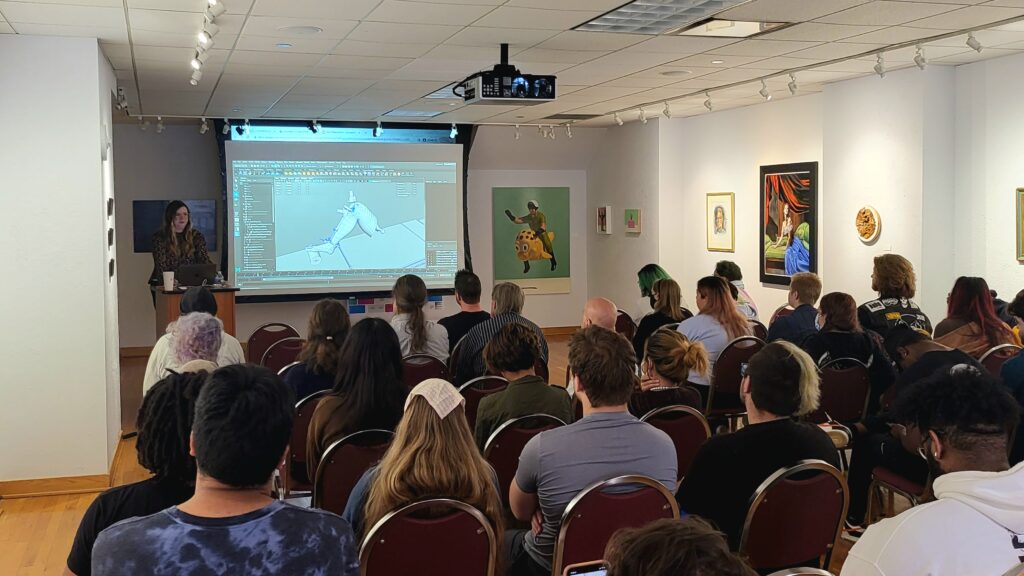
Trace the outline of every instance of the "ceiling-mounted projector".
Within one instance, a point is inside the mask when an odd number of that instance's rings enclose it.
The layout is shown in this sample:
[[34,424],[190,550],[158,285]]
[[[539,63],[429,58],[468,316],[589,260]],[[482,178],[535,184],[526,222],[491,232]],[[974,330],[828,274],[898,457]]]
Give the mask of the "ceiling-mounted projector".
[[466,104],[532,105],[556,100],[556,77],[552,75],[537,75],[523,74],[514,66],[508,64],[508,44],[501,44],[501,63],[494,66],[492,70],[477,73],[460,82],[456,88],[462,90],[462,95]]

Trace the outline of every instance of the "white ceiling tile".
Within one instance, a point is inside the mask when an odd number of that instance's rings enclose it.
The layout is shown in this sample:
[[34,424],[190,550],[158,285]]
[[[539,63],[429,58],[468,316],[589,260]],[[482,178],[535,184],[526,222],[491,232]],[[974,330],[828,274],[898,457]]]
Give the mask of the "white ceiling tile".
[[[208,6],[207,0],[126,0],[129,8],[203,13]],[[247,14],[254,0],[231,0],[224,6],[227,10],[226,14]],[[122,5],[121,2],[117,2],[118,7]]]
[[1024,0],[993,0],[984,4],[987,6],[1006,7],[1024,8]]
[[800,22],[812,20],[865,3],[865,0],[756,0],[741,5],[716,15],[716,17],[725,19],[770,22]]
[[346,109],[344,105],[321,116],[321,118],[327,120],[350,121],[372,121],[382,114],[386,113],[390,109],[383,108],[372,110],[364,110]]
[[133,30],[145,30],[169,33],[179,33],[187,31],[194,33],[201,29],[203,22],[203,17],[201,13],[181,12],[141,9],[129,9],[129,16]]
[[122,43],[128,43],[128,37],[127,30],[125,26],[117,27],[80,26],[28,23],[9,23],[10,28],[20,34],[48,36],[83,37],[88,38],[96,38],[103,42]]
[[[1024,50],[1024,41],[1018,41],[1004,44],[993,47],[995,48],[1005,50]],[[987,50],[988,48],[984,49]]]
[[346,0],[342,1],[332,0],[257,0],[252,12],[253,15],[265,16],[281,16],[295,18],[304,18],[346,20],[362,20],[379,4],[379,0]]
[[[973,33],[983,46],[992,47],[1015,42],[1024,41],[1024,30],[1020,31],[992,30],[980,30]],[[968,35],[964,35],[947,38],[941,40],[929,42],[928,45],[951,46],[956,46],[965,45]]]
[[811,42],[749,39],[712,50],[711,54],[726,56],[736,56],[759,57],[764,58],[786,54],[815,46],[821,43]]
[[[712,54],[699,54],[679,59],[671,62],[671,66],[678,66],[686,68],[693,66],[720,69],[747,64],[764,59],[762,56],[727,56]],[[715,61],[722,61],[722,64],[714,64]]]
[[235,49],[242,50],[313,54],[327,54],[338,45],[338,40],[329,38],[309,37],[295,37],[291,38],[258,36],[248,34],[244,34],[238,38]]
[[429,59],[440,60],[464,60],[476,62],[482,66],[488,66],[498,61],[499,57],[497,49],[493,51],[483,50],[479,47],[446,44],[442,44],[433,48],[425,57]]
[[[558,9],[567,10],[594,10],[605,12],[612,10],[626,3],[624,0],[558,0],[557,4]],[[508,0],[505,5],[513,7],[522,7],[550,9],[553,4],[551,0]]]
[[776,32],[772,32],[758,36],[758,39],[814,41],[830,42],[875,31],[881,28],[880,26],[863,26],[832,24],[813,22],[805,22],[784,28]]
[[155,91],[143,90],[141,94],[142,101],[147,115],[201,115],[207,102],[210,98],[210,94],[205,92],[173,91],[167,90]]
[[123,8],[107,7],[28,3],[22,2],[0,1],[0,10],[7,21],[14,24],[21,23],[106,28],[125,28],[124,12]]
[[526,8],[503,6],[490,12],[473,24],[480,26],[528,28],[539,29],[568,30],[601,15],[603,11],[578,11]]
[[335,54],[361,56],[373,56],[396,57],[417,58],[425,55],[435,46],[434,44],[418,43],[368,42],[346,39],[332,52]]
[[[518,67],[524,73],[538,75],[550,75],[558,73],[574,66],[572,63],[558,63],[527,61],[522,61],[514,58],[512,63]],[[489,62],[486,68],[491,68],[491,63]]]
[[315,54],[294,53],[283,51],[274,52],[262,51],[255,51],[239,50],[237,49],[231,52],[230,63],[261,65],[278,66],[292,66],[299,67],[316,65],[321,59],[323,55]]
[[[677,82],[685,79],[692,78],[717,71],[720,68],[692,66],[681,67],[671,63],[639,71],[624,78],[633,79],[656,78],[668,80],[669,81],[658,85]],[[669,73],[666,77],[665,73]]]
[[1024,16],[1024,10],[1017,8],[978,6],[970,6],[935,16],[915,21],[910,24],[916,27],[935,29],[946,29],[955,30],[979,26],[1005,19],[1021,16]]
[[795,58],[802,58],[823,61],[849,57],[886,46],[882,44],[846,43],[833,42],[824,44],[810,48],[789,53],[787,56]]
[[399,58],[341,55],[330,55],[325,57],[317,68],[337,69],[360,70],[394,71],[414,61],[408,58]]
[[708,80],[703,77],[699,77],[678,82],[672,85],[672,87],[683,91],[689,93],[720,85],[721,82],[714,80]]
[[854,59],[834,64],[824,66],[815,69],[824,72],[859,73],[868,73],[873,72],[874,61],[858,60]]
[[291,93],[281,98],[275,105],[275,107],[302,109],[323,109],[324,112],[337,106],[344,102],[348,98],[344,96],[324,94],[325,95],[300,95]]
[[272,76],[268,75],[236,74],[226,73],[222,75],[218,89],[231,90],[255,90],[282,91],[287,89],[294,85],[300,78],[298,75]]
[[309,120],[322,118],[331,108],[323,106],[312,106],[305,108],[283,106],[279,104],[274,106],[260,116],[264,118],[299,120]]
[[426,43],[436,44],[443,42],[463,28],[458,26],[371,22],[360,22],[356,28],[345,38],[349,40],[356,40],[372,42],[379,42],[383,40],[391,42]]
[[724,70],[703,76],[702,79],[709,81],[717,81],[723,84],[734,82],[749,80],[766,74],[764,70],[732,68]]
[[[938,60],[944,57],[956,55],[968,51],[974,51],[964,45],[952,47],[940,46],[926,46],[922,48],[928,61]],[[887,63],[906,62],[913,62],[916,55],[916,47],[912,46],[896,50],[892,50],[885,53],[885,59]]]
[[232,74],[251,75],[269,75],[271,76],[312,73],[314,67],[312,65],[298,66],[276,65],[245,63],[237,62],[232,60],[225,64],[225,71]]
[[936,30],[901,26],[893,26],[865,34],[852,37],[842,40],[842,42],[870,43],[885,44],[896,44],[915,40],[928,37],[936,34]]
[[358,22],[354,21],[322,19],[273,17],[265,16],[251,16],[246,20],[244,34],[249,35],[292,38],[292,37],[305,38],[309,37],[308,35],[291,33],[285,28],[300,26],[313,26],[323,30],[314,37],[319,38],[328,38],[340,40],[344,38],[354,29]]
[[[132,33],[132,43],[137,46],[159,46],[189,48],[196,46],[196,35],[192,31],[175,33],[159,32],[150,31],[133,28]],[[231,45],[226,42],[221,42],[224,44]],[[218,35],[218,41],[221,37]]]
[[839,24],[862,25],[877,25],[886,26],[897,25],[925,18],[956,9],[957,5],[949,5],[913,2],[897,2],[889,0],[876,0],[819,19],[820,22]]
[[[928,0],[926,1],[931,3],[950,4],[967,5],[976,4],[982,4],[987,0]],[[925,0],[894,0],[892,1],[907,2],[920,2]]]
[[953,55],[935,59],[933,62],[937,63],[960,64],[965,64],[988,59],[1011,55],[1020,54],[1021,51],[1010,50],[995,48],[986,49],[980,54],[972,50]]
[[535,45],[555,36],[559,32],[552,30],[543,30],[499,27],[469,26],[450,37],[445,43],[454,45],[491,47],[497,55],[499,43],[510,43],[510,52],[514,53]]
[[575,101],[583,101],[598,102],[608,100],[648,91],[640,87],[625,87],[617,86],[601,85],[582,89],[573,93],[571,98]]
[[[190,61],[195,52],[194,48],[166,47],[146,46],[135,46],[134,51],[135,59],[159,62],[166,62],[179,63],[185,66]],[[213,65],[222,62],[226,59],[228,52],[226,50],[215,49],[210,51],[210,56],[206,63]]]
[[288,95],[317,95],[330,94],[338,96],[352,96],[364,90],[374,84],[374,80],[303,77],[291,90]]
[[778,71],[810,65],[816,63],[818,60],[798,58],[788,55],[764,59],[736,66],[738,68],[742,68],[760,70],[771,70]]
[[685,36],[658,36],[631,46],[626,51],[634,52],[670,53],[680,55],[696,54],[710,50],[720,48],[727,45],[736,43],[740,40],[733,38],[712,38]]
[[[432,4],[399,0],[385,0],[364,19],[370,21],[418,24],[469,25],[492,10],[490,6],[457,5],[451,4]],[[509,21],[508,26],[516,26]]]
[[[119,0],[31,0],[32,3],[39,4],[58,4],[65,5],[70,4],[82,6],[113,7],[123,9],[123,3]],[[14,0],[17,1],[25,1],[23,0]]]
[[560,33],[538,45],[537,48],[553,50],[581,50],[610,51],[622,49],[649,39],[648,35],[611,33],[580,31],[571,30]]
[[506,0],[407,0],[413,2],[433,4],[450,4],[467,5],[490,6],[492,7],[504,4]]
[[604,51],[583,51],[561,50],[552,50],[537,48],[532,48],[519,53],[515,57],[515,61],[520,62],[528,61],[533,62],[567,63],[572,64],[579,64],[608,54],[610,52]]
[[830,82],[860,75],[869,71],[859,72],[843,72],[815,70],[808,70],[795,73],[799,84],[803,84],[807,82]]
[[469,60],[425,58],[419,58],[387,76],[392,79],[421,80],[426,81],[442,79],[447,79],[453,82],[460,80],[480,69],[479,63]]

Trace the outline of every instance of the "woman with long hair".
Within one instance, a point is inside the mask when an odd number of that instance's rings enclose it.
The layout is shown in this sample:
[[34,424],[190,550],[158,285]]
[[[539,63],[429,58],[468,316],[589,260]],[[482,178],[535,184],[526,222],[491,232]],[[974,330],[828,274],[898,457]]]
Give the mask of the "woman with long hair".
[[666,328],[657,330],[647,339],[641,363],[642,376],[640,382],[640,391],[634,392],[629,401],[629,411],[639,418],[651,410],[664,406],[680,404],[702,409],[700,394],[686,385],[691,372],[706,376],[709,366],[709,358],[703,344],[689,341],[684,335],[676,331]]
[[178,199],[169,203],[165,209],[161,228],[152,236],[152,251],[154,267],[150,280],[150,284],[160,284],[163,272],[176,272],[182,265],[211,263],[204,235],[192,226],[189,209],[185,203]]
[[349,434],[366,429],[394,429],[401,417],[404,403],[408,390],[402,379],[402,358],[397,336],[387,322],[378,318],[365,318],[354,325],[340,350],[337,379],[333,389],[318,404],[311,418],[307,438],[307,471],[310,479],[314,479],[317,465],[325,450],[335,441]]
[[859,323],[856,302],[850,294],[834,292],[825,295],[821,298],[815,323],[820,328],[818,332],[807,337],[802,346],[819,367],[831,361],[846,358],[852,358],[863,362],[868,368],[871,390],[868,406],[868,414],[873,415],[878,411],[880,397],[892,384],[896,377],[896,372],[884,350],[884,346],[877,334],[862,329]]
[[297,401],[316,392],[332,388],[337,376],[339,353],[351,326],[347,306],[339,300],[331,299],[322,299],[314,307],[308,323],[307,339],[297,358],[300,363],[287,371],[284,377],[285,382],[293,388]]
[[406,505],[427,499],[448,498],[472,505],[487,517],[499,542],[497,548],[502,551],[503,513],[494,470],[481,455],[476,447],[465,416],[464,399],[450,383],[441,379],[428,379],[413,388],[405,403],[405,411],[391,444],[379,464],[367,470],[353,489],[343,515],[360,539],[385,515]]
[[638,359],[643,358],[644,344],[650,335],[663,326],[680,322],[691,316],[686,314],[682,306],[681,290],[677,282],[669,278],[656,281],[652,289],[654,300],[653,311],[641,319],[633,339],[634,350]]
[[398,278],[392,290],[395,306],[395,313],[391,321],[391,325],[397,334],[403,356],[414,354],[427,354],[445,361],[449,353],[449,346],[447,330],[443,326],[426,319],[423,308],[427,301],[427,289],[422,279],[416,275],[408,274]]
[[[678,330],[692,342],[702,343],[708,354],[711,369],[722,351],[728,343],[737,338],[751,335],[752,331],[747,319],[737,308],[736,302],[732,296],[726,280],[716,276],[708,276],[698,280],[696,295],[697,306],[699,311],[697,315],[680,323]],[[689,382],[695,385],[705,399],[710,382],[710,371],[703,376],[695,371],[690,372]]]
[[948,298],[948,316],[936,326],[934,338],[937,342],[952,348],[957,348],[978,359],[990,348],[1003,344],[1020,345],[1020,341],[1013,333],[1010,327],[996,315],[990,290],[984,278],[960,276],[956,281]]
[[644,316],[652,312],[655,304],[655,299],[653,291],[654,284],[659,280],[672,278],[660,265],[654,263],[650,263],[645,265],[637,272],[638,284],[641,296],[637,303],[637,311],[633,318],[635,322],[639,323]]

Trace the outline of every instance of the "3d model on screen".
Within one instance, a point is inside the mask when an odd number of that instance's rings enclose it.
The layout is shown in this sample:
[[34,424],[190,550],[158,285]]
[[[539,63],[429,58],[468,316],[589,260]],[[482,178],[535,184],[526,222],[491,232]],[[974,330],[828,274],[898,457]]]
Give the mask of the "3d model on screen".
[[358,224],[361,230],[368,236],[373,237],[374,233],[384,233],[383,229],[379,227],[376,215],[363,204],[357,201],[354,192],[349,191],[349,201],[344,208],[336,210],[343,216],[329,238],[324,238],[324,243],[308,247],[306,251],[312,264],[319,264],[324,256],[331,254],[336,250],[340,250],[340,243],[354,228]]

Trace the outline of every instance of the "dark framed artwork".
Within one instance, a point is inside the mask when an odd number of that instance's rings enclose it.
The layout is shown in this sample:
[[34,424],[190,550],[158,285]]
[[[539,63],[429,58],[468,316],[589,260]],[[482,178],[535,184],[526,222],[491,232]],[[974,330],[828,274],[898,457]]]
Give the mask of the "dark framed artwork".
[[1024,262],[1024,187],[1016,189],[1017,226],[1017,260],[1023,262]]
[[818,162],[806,162],[780,165],[760,166],[760,224],[761,228],[760,259],[760,278],[763,283],[788,285],[792,275],[801,272],[817,272],[818,180]]

